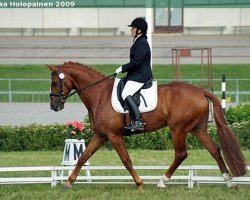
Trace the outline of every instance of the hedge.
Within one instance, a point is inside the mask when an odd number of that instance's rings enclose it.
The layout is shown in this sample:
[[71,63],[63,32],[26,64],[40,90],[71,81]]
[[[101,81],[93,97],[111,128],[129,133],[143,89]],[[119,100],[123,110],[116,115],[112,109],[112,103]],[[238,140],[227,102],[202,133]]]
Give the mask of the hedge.
[[[41,125],[32,125],[28,126],[17,127],[3,126],[0,127],[0,151],[14,151],[37,150],[63,150],[64,144],[64,140],[68,137],[64,130],[65,129],[63,125],[40,126]],[[126,143],[127,148],[134,149],[142,149],[163,150],[172,149],[171,135],[168,128],[164,128],[152,133],[148,133],[126,137],[124,138]],[[240,144],[245,149],[250,149],[250,121],[248,122],[234,123],[231,128],[239,140]],[[187,143],[188,149],[199,149],[203,148],[194,136],[190,134],[187,139]],[[214,126],[209,126],[209,133],[213,140],[219,145],[218,135]],[[86,127],[85,132],[86,134],[84,138],[87,144],[90,140],[92,133],[89,128],[89,124],[85,124]],[[108,143],[104,147],[109,149],[113,147]]]
[[35,125],[17,127],[19,126],[11,127],[13,126],[0,126],[0,150],[5,151],[14,151],[37,150],[55,150],[62,149],[64,144],[64,140],[67,136],[65,134],[63,135],[64,126],[62,125],[57,125],[45,126],[37,125],[33,124]]
[[[28,126],[0,126],[0,151],[14,151],[37,150],[63,150],[64,146],[64,140],[68,138],[68,135],[65,131],[65,126],[57,124],[53,125],[49,125],[45,126],[33,124]],[[171,135],[168,128],[164,128],[159,130],[152,133],[147,133],[138,135],[134,135],[129,137],[124,137],[126,144],[127,148],[134,149],[168,150],[173,148],[171,139]],[[230,126],[232,130],[238,139],[243,149],[250,149],[250,114],[246,114],[246,110],[250,112],[250,106],[241,106],[237,108],[231,108],[227,111],[226,115],[231,125]],[[196,138],[190,134],[187,139],[187,145],[188,149],[201,149],[203,148]],[[90,129],[90,125],[88,119],[85,119],[85,132],[84,138],[87,145],[92,137],[92,132]],[[208,130],[211,137],[218,145],[219,143],[218,135],[214,126],[214,125],[210,125]],[[113,147],[108,143],[103,147],[109,149]]]
[[230,124],[243,122],[250,121],[250,105],[246,104],[247,105],[240,105],[237,107],[231,107],[227,110],[225,114],[228,122]]

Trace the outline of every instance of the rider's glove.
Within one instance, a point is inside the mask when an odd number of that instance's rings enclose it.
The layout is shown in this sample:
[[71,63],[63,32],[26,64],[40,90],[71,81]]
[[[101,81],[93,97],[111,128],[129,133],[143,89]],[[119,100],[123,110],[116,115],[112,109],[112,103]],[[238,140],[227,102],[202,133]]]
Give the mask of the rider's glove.
[[121,72],[122,72],[122,66],[118,67],[120,68],[117,68],[115,72],[118,74]]

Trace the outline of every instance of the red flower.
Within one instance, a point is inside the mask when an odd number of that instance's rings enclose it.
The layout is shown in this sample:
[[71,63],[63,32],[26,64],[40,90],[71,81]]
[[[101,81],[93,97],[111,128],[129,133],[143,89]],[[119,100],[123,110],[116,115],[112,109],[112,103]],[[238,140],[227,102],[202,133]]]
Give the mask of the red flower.
[[69,134],[71,137],[72,138],[77,138],[77,135],[83,135],[84,125],[82,122],[74,121],[70,121],[65,124],[66,128],[66,130]]

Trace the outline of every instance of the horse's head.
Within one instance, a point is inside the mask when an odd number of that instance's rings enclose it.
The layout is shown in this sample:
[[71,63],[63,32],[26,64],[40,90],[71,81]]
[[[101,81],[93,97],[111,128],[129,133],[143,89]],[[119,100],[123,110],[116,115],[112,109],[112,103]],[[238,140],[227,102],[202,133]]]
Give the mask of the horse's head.
[[69,80],[63,71],[62,72],[61,66],[51,67],[47,65],[51,72],[51,83],[50,102],[50,106],[51,110],[58,111],[62,110],[64,107],[64,103],[65,103],[70,91],[69,88]]

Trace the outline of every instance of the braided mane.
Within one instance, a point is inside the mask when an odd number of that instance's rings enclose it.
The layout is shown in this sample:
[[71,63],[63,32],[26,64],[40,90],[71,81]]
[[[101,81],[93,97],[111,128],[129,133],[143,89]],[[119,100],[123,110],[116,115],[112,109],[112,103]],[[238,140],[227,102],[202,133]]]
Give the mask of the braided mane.
[[93,68],[92,68],[89,66],[81,63],[69,61],[70,62],[64,62],[63,66],[64,64],[66,66],[77,67],[84,68],[91,71],[96,72],[94,73],[101,75],[99,76],[105,77],[105,75]]

